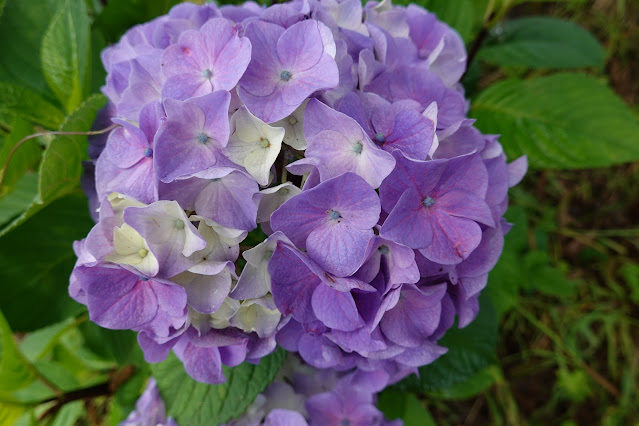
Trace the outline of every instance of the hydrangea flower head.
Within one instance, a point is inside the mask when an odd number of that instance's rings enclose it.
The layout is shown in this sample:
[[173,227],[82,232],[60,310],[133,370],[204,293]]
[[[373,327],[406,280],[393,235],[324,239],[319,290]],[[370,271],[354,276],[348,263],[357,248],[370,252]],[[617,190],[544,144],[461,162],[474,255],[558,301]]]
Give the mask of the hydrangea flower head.
[[[467,57],[460,36],[433,15],[417,6],[400,7],[384,2],[296,0],[263,8],[250,1],[241,6],[179,5],[157,20],[135,27],[101,54],[108,75],[103,91],[110,100],[95,125],[112,122],[119,126],[106,137],[91,139],[90,153],[95,165],[95,178],[85,183],[97,223],[85,239],[74,244],[78,259],[70,280],[69,294],[88,307],[91,320],[107,328],[136,330],[147,362],[161,362],[172,350],[195,380],[213,384],[225,381],[223,367],[258,361],[280,345],[314,368],[338,370],[330,387],[305,394],[295,409],[275,403],[255,418],[270,424],[384,424],[371,394],[440,357],[447,349],[436,343],[455,322],[465,327],[479,312],[478,296],[500,254],[509,225],[502,218],[508,203],[507,190],[521,179],[526,169],[525,157],[508,164],[496,136],[482,135],[466,116],[469,107],[459,83]],[[359,388],[358,380],[375,390]]]

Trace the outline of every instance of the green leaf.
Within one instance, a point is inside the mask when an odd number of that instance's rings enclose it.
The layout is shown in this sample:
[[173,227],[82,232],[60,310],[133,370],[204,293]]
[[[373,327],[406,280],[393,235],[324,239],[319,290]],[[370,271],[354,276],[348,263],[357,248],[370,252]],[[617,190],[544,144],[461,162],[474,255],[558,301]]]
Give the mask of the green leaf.
[[485,133],[501,134],[500,140],[510,159],[526,154],[532,168],[575,168],[602,167],[639,159],[639,123],[632,111],[603,83],[593,77],[583,74],[561,73],[550,76],[533,78],[528,80],[510,79],[496,83],[480,93],[473,103],[470,116],[477,119],[476,126]]
[[7,0],[0,21],[0,48],[0,80],[21,86],[28,87],[46,99],[51,100],[55,99],[45,80],[41,66],[40,49],[43,36],[56,9],[56,0],[43,0],[38,2],[36,7],[33,2],[21,0]]
[[[0,188],[0,197],[11,191],[13,186],[20,180],[27,171],[33,171],[37,166],[42,156],[42,150],[36,139],[24,143],[17,148],[12,156],[7,168],[2,188]],[[3,168],[10,153],[21,139],[33,133],[33,125],[19,117],[16,117],[13,122],[11,133],[5,138],[0,149],[0,169]]]
[[393,390],[384,390],[379,396],[377,406],[384,414],[387,419],[391,420],[398,419],[402,419],[404,426],[435,426],[436,424],[433,418],[424,405],[414,394],[400,392]]
[[62,320],[80,312],[84,309],[68,296],[68,282],[75,260],[75,256],[72,250],[72,241],[84,238],[93,224],[88,212],[86,196],[78,193],[57,200],[43,209],[23,226],[13,230],[4,236],[0,245],[0,289],[2,293],[0,307],[16,331],[31,331]]
[[480,297],[480,310],[475,320],[463,329],[452,327],[438,343],[442,346],[448,348],[448,352],[431,364],[419,368],[419,377],[411,375],[393,387],[400,390],[422,391],[443,389],[464,382],[481,370],[496,362],[496,350],[498,335],[498,326],[496,314],[488,295],[484,292]]
[[43,37],[41,50],[42,56],[42,67],[46,80],[53,92],[68,112],[75,110],[81,103],[87,93],[88,87],[87,83],[90,72],[90,37],[89,22],[86,7],[83,0],[63,0]]
[[114,360],[120,365],[133,364],[141,366],[145,365],[144,355],[137,341],[137,333],[129,330],[112,330],[103,328],[88,320],[80,326],[80,330],[86,341],[87,347],[97,354],[105,359]]
[[14,425],[19,418],[23,415],[27,408],[23,405],[1,401],[0,402],[0,424],[5,425]]
[[[16,219],[29,208],[30,205],[34,203],[34,200],[37,194],[38,176],[32,173],[27,173],[18,181],[11,192],[0,199],[0,230],[7,226],[9,222]],[[3,231],[0,231],[0,235],[2,235]]]
[[172,352],[164,362],[152,365],[151,368],[158,385],[161,395],[167,406],[167,414],[175,418],[178,424],[187,424],[191,426],[221,424],[241,414],[266,387],[273,379],[284,361],[285,351],[278,348],[275,352],[261,359],[258,365],[251,364],[246,362],[234,368],[224,368],[226,383],[215,385],[210,385],[197,382],[187,375],[181,363]]
[[427,395],[445,399],[466,399],[474,396],[485,390],[495,382],[503,380],[503,376],[500,369],[497,365],[491,365],[477,373],[464,382],[439,390],[429,391]]
[[21,343],[20,348],[21,351],[29,361],[33,362],[42,359],[58,342],[61,336],[71,328],[75,326],[75,320],[70,318],[62,322],[50,325],[27,335]]
[[[34,381],[35,377],[35,372],[20,352],[14,342],[12,332],[2,312],[0,312],[0,399],[10,402],[3,398],[3,394],[7,394],[25,387]],[[4,410],[11,408],[0,407],[0,420],[2,420]],[[0,424],[7,424],[1,422]]]
[[481,49],[478,53],[478,58],[495,65],[504,66],[519,66],[533,68],[564,69],[568,68],[603,67],[605,59],[605,51],[595,37],[587,31],[574,23],[560,19],[548,17],[527,17],[506,22],[503,26],[498,26],[493,29],[493,35]]
[[66,404],[62,407],[55,417],[54,421],[49,426],[62,426],[75,425],[78,419],[85,413],[84,401],[75,401]]
[[107,42],[116,42],[122,35],[127,30],[135,25],[147,22],[156,17],[167,13],[171,7],[179,3],[182,0],[156,0],[152,1],[144,0],[110,0],[97,18],[94,25],[101,30]]
[[39,124],[50,129],[57,129],[64,120],[64,115],[60,109],[43,98],[31,89],[21,86],[0,81],[0,112],[9,112],[29,121],[35,124]]
[[[80,178],[83,171],[82,161],[88,157],[87,150],[87,136],[67,135],[56,136],[50,144],[44,154],[40,169],[39,192],[42,202],[47,203],[70,192],[78,187]],[[97,94],[90,97],[75,111],[68,117],[59,130],[66,131],[85,132],[90,130],[98,110],[106,103],[106,97]]]

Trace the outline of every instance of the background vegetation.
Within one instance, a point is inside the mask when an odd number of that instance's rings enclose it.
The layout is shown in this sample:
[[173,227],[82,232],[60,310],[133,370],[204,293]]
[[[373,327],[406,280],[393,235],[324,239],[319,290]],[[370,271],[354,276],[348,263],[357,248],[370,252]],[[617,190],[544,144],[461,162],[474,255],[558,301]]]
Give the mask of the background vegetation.
[[[532,167],[522,184],[512,190],[508,220],[516,225],[508,236],[502,259],[491,274],[478,319],[464,330],[453,330],[443,340],[451,352],[413,378],[383,392],[379,406],[391,417],[402,417],[406,425],[561,424],[639,425],[639,146],[639,0],[528,1],[514,0],[417,0],[459,31],[469,46],[470,67],[463,81],[479,128],[486,133],[499,133],[510,160],[527,153]],[[0,0],[0,163],[1,168],[14,150],[0,194],[0,424],[115,424],[129,413],[149,374],[132,333],[103,330],[87,320],[86,311],[67,296],[68,277],[75,260],[70,243],[85,236],[92,225],[79,184],[82,160],[86,158],[86,137],[46,135],[14,147],[27,135],[48,130],[87,131],[105,99],[98,94],[105,77],[98,54],[107,43],[115,42],[127,28],[166,12],[177,0],[44,0],[37,5],[19,0]],[[220,395],[242,395],[243,389],[226,387],[215,393],[208,386],[197,387],[215,419],[225,420],[245,403],[234,404],[230,413],[217,410]],[[153,372],[168,389],[183,379],[170,364],[158,364]],[[268,359],[261,381],[266,383],[282,361],[280,352]],[[194,410],[169,400],[169,409],[177,413]],[[230,372],[240,384],[247,371],[238,368]],[[191,392],[196,386],[184,381]]]

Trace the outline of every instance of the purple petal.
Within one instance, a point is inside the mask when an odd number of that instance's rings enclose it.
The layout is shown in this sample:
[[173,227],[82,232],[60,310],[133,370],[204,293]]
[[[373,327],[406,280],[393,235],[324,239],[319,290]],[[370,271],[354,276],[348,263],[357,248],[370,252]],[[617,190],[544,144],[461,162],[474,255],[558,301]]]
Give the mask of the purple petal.
[[351,294],[337,291],[324,284],[318,285],[313,293],[311,301],[315,316],[328,327],[343,331],[352,331],[364,325],[363,321],[359,315],[355,303]]

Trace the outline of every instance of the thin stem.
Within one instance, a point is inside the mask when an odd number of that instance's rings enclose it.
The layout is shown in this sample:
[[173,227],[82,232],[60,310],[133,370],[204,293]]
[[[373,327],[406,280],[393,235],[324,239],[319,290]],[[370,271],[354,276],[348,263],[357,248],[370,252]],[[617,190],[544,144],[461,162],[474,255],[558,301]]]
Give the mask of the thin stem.
[[58,412],[63,405],[78,400],[89,400],[96,397],[113,395],[121,385],[129,379],[135,372],[136,368],[132,365],[128,365],[113,374],[109,381],[97,385],[64,393],[55,397],[40,401],[37,405],[53,402],[56,403],[48,409],[40,416],[39,421],[41,422],[46,418]]
[[95,131],[76,132],[66,131],[56,131],[40,132],[29,135],[23,138],[14,145],[7,157],[3,166],[0,178],[0,191],[4,183],[10,162],[18,148],[23,145],[27,141],[38,137],[50,135],[86,135],[86,136],[103,134],[119,126],[118,124],[114,124],[106,128]]

